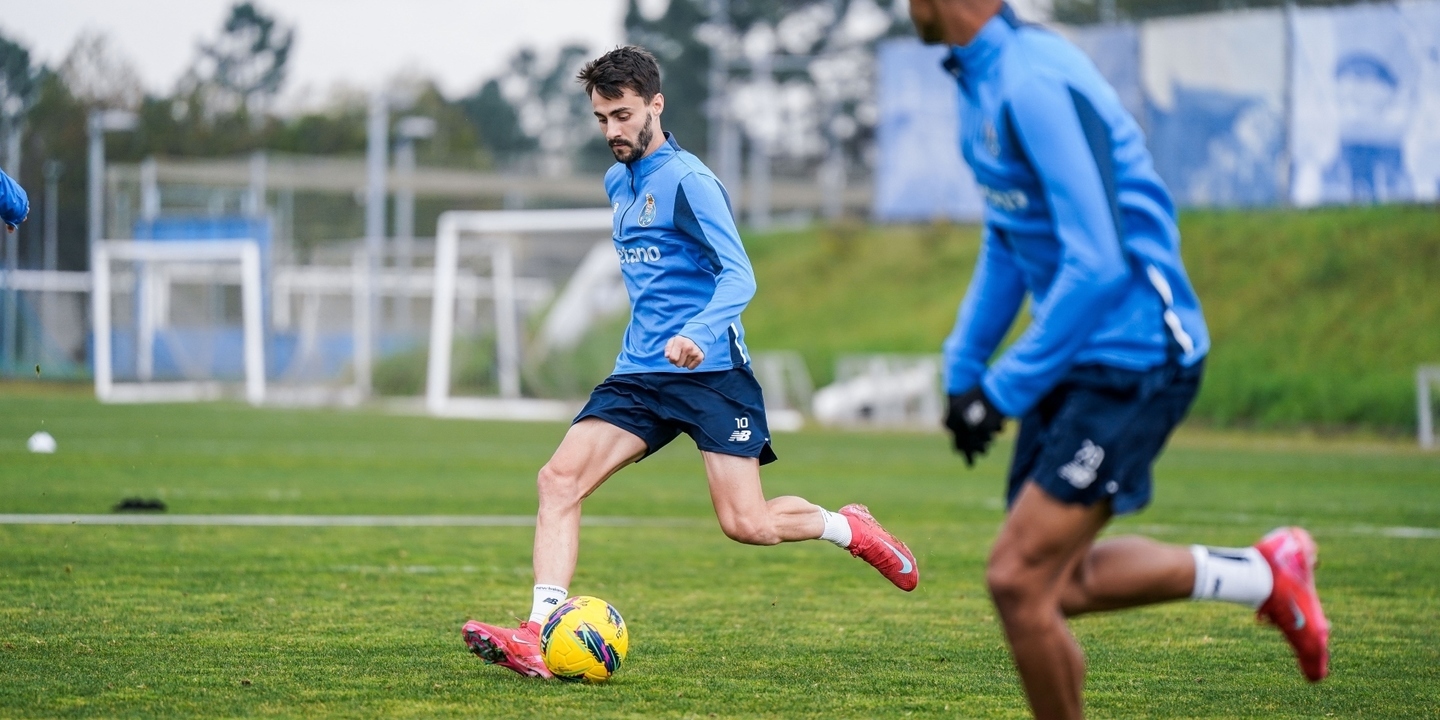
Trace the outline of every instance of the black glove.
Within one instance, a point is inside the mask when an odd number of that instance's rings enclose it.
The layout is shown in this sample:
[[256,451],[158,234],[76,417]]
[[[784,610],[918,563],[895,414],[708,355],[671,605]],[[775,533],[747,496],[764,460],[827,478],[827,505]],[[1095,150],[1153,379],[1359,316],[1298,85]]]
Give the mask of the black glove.
[[1003,414],[986,396],[981,386],[976,386],[966,393],[949,396],[945,425],[952,433],[955,450],[965,456],[968,467],[974,467],[974,456],[986,454],[995,434],[1001,430],[1005,419]]

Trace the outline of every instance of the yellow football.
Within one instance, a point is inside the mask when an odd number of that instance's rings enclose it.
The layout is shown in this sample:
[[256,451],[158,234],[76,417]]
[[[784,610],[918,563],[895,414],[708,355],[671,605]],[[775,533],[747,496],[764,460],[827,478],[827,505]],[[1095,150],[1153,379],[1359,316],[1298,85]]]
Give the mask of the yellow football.
[[543,626],[540,637],[542,654],[546,666],[560,679],[576,681],[603,682],[618,671],[627,653],[629,637],[623,619],[616,609],[605,601],[589,596],[577,596],[567,600],[552,612]]

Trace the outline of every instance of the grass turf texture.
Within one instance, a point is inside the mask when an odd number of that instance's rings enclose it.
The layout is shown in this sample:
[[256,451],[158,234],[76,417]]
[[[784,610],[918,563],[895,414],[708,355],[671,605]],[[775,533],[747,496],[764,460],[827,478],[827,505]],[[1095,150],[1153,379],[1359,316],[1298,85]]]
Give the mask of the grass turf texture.
[[[936,436],[816,433],[778,437],[782,461],[765,472],[769,493],[798,493],[831,507],[861,500],[914,548],[925,575],[915,594],[899,593],[864,564],[821,542],[752,549],[726,541],[713,521],[697,455],[685,439],[616,477],[587,502],[587,514],[694,519],[677,527],[587,527],[573,592],[598,595],[621,608],[634,635],[629,661],[612,684],[594,687],[529,681],[482,663],[464,650],[457,630],[467,617],[501,621],[528,610],[530,528],[291,528],[0,526],[0,714],[6,717],[240,715],[647,717],[1024,717],[1026,709],[982,583],[983,561],[1002,513],[998,499],[1007,445],[967,473]],[[1094,717],[1433,717],[1440,713],[1440,539],[1400,539],[1356,530],[1357,526],[1440,528],[1440,467],[1434,458],[1382,442],[1343,445],[1190,432],[1160,461],[1157,500],[1150,510],[1117,526],[1172,541],[1244,545],[1279,523],[1304,523],[1322,545],[1321,589],[1335,627],[1332,678],[1317,687],[1304,683],[1278,633],[1231,605],[1187,603],[1081,619],[1073,624],[1089,658],[1088,707]],[[101,407],[83,396],[0,388],[0,512],[103,512],[124,495],[162,496],[175,513],[332,513],[531,514],[534,474],[563,433],[562,426],[485,424],[356,414],[262,411],[229,405]],[[58,455],[25,454],[23,439],[42,427],[58,437]]]

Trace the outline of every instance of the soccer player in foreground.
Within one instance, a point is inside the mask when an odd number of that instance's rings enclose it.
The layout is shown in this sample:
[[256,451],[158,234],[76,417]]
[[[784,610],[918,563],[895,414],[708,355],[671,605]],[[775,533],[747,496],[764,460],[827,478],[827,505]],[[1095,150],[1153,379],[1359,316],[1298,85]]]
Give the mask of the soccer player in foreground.
[[[1007,494],[1009,511],[989,558],[986,578],[1031,707],[1037,718],[1081,718],[1084,656],[1066,627],[1066,617],[1191,597],[1244,604],[1281,629],[1311,682],[1327,676],[1329,628],[1312,582],[1317,549],[1306,530],[1282,527],[1246,549],[1173,546],[1136,536],[1095,541],[1112,516],[1138,511],[1151,500],[1151,465],[1198,391],[1210,339],[1199,304],[1182,263],[1173,202],[1153,167],[1140,129],[1087,56],[1057,35],[1021,22],[1001,0],[910,0],[911,16],[923,41],[951,46],[944,64],[960,86],[962,151],[987,201],[982,253],[945,350],[950,401],[946,423],[967,463],[986,451],[1006,416],[1021,418]],[[1029,328],[1002,356],[987,366],[1028,292],[1033,310]]]
[[798,497],[764,498],[758,467],[777,459],[770,446],[761,390],[750,369],[740,315],[756,290],[753,273],[731,214],[728,196],[714,174],[659,126],[664,106],[658,65],[649,51],[623,46],[587,64],[580,74],[601,130],[617,161],[604,179],[614,214],[613,238],[633,310],[613,374],[597,388],[538,477],[539,505],[533,554],[535,583],[531,616],[516,629],[469,621],[462,630],[465,642],[481,658],[528,676],[551,677],[540,655],[538,635],[546,616],[564,600],[577,562],[582,501],[618,470],[657,451],[683,432],[693,438],[703,457],[715,512],[727,537],[754,546],[815,539],[829,540],[870,563],[901,590],[912,591],[920,578],[915,559],[906,546],[883,529],[862,505],[848,505],[833,513]]

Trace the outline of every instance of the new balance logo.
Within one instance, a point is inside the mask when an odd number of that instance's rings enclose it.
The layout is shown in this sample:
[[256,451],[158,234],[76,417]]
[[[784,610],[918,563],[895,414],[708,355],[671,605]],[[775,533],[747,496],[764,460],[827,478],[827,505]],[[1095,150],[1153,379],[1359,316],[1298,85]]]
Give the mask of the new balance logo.
[[746,442],[750,440],[752,433],[750,430],[737,430],[731,433],[729,440],[731,442]]
[[1105,456],[1104,450],[1087,439],[1083,443],[1073,460],[1060,468],[1058,474],[1078,489],[1083,489],[1091,485],[1098,476],[1097,472]]

